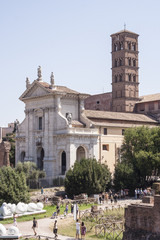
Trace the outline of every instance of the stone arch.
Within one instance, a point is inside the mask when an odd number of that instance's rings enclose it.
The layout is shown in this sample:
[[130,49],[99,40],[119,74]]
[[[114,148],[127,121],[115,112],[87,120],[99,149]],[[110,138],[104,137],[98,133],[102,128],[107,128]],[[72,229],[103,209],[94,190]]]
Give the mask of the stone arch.
[[20,155],[20,160],[23,164],[24,163],[25,155],[25,151],[22,151]]
[[43,170],[43,163],[44,153],[44,149],[41,147],[37,149],[37,165],[38,169]]
[[83,146],[79,146],[77,149],[76,154],[76,160],[79,161],[83,158],[86,158],[86,150]]

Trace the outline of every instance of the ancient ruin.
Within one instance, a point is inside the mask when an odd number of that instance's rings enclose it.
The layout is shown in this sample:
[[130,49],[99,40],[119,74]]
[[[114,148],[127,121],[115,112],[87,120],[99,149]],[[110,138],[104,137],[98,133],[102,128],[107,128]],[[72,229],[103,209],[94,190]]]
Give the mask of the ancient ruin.
[[6,141],[2,141],[0,144],[0,167],[5,166],[10,166],[9,156],[9,152],[11,147],[10,143]]
[[148,239],[156,240],[160,240],[160,195],[155,195],[154,197],[150,196],[144,197],[142,203],[138,204],[132,204],[128,206],[125,210],[125,231],[123,236],[123,240],[133,240],[145,239],[150,240]]

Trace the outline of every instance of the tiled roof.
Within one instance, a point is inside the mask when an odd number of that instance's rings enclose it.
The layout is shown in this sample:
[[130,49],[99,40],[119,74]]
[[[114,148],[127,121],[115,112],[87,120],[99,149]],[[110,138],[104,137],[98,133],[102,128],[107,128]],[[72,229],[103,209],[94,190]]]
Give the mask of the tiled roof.
[[68,88],[64,86],[56,86],[55,84],[54,89],[51,89],[49,84],[45,82],[37,82],[40,84],[44,87],[51,92],[57,91],[60,92],[71,93],[76,94],[80,94],[80,93],[74,90]]
[[147,116],[143,114],[130,113],[116,112],[105,111],[101,111],[85,110],[84,112],[87,118],[88,118],[93,121],[93,119],[95,119],[99,121],[106,120],[122,121],[139,122],[154,123],[156,124],[157,122],[148,116]]
[[134,34],[138,36],[140,36],[138,34],[124,29],[125,30],[122,30],[111,35],[111,36],[123,33],[129,33]]
[[72,123],[71,121],[72,125],[80,127],[81,127],[85,126],[80,122],[77,120],[72,120]]
[[149,95],[141,96],[139,102],[138,100],[137,104],[140,103],[147,102],[156,101],[160,100],[160,93],[156,93],[158,94],[153,94]]

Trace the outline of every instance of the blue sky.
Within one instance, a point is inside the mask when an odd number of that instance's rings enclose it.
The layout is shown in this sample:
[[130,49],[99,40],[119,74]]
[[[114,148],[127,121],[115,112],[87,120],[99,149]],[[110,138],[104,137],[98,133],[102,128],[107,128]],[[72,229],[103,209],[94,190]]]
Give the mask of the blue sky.
[[123,29],[126,22],[126,29],[139,34],[139,67],[140,95],[152,94],[160,92],[159,85],[160,78],[159,74],[160,38],[160,0],[136,0],[132,1],[124,0],[53,0],[0,0],[0,84],[0,113],[0,126],[7,126],[7,123],[12,122],[17,119],[21,122],[24,118],[24,103],[19,100],[20,95],[24,92],[26,76],[31,82],[37,78],[37,68],[40,64],[42,71],[43,81],[49,82],[51,72],[54,72],[56,85],[63,85],[83,93],[96,94],[111,91],[111,42],[110,35]]

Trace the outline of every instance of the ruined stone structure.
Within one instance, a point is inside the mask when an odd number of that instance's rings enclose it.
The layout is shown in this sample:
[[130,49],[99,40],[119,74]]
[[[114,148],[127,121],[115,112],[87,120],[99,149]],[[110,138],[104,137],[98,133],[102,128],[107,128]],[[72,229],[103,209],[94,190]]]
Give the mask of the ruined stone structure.
[[145,240],[151,240],[149,239],[156,240],[160,240],[160,195],[155,195],[153,199],[153,197],[149,197],[145,198],[144,199],[143,203],[139,204],[132,204],[128,206],[125,210],[125,231],[123,236],[123,240],[140,240],[144,239]]
[[5,166],[10,166],[9,155],[9,153],[11,146],[9,142],[4,142],[3,140],[0,144],[0,167]]

